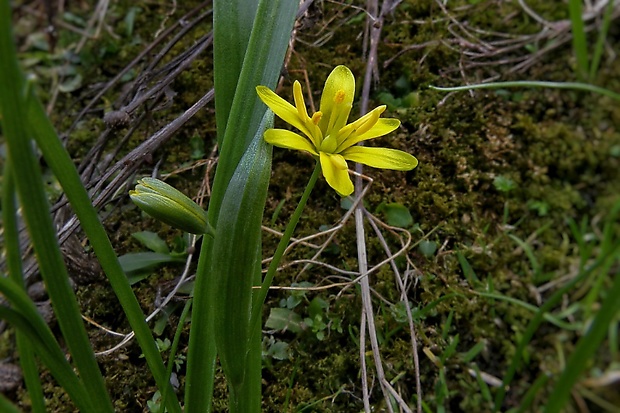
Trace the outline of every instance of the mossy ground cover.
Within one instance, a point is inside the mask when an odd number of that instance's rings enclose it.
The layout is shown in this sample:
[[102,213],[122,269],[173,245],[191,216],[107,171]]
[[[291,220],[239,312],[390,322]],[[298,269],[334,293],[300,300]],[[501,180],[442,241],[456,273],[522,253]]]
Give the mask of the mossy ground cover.
[[[367,210],[387,221],[383,204],[400,204],[411,216],[407,229],[417,243],[405,255],[396,264],[414,280],[406,295],[414,314],[421,371],[414,370],[409,334],[393,272],[388,265],[372,275],[377,331],[387,376],[405,399],[415,404],[415,375],[420,374],[425,407],[430,411],[492,411],[492,396],[515,355],[516,347],[535,311],[554,291],[579,273],[585,246],[591,250],[590,261],[601,250],[601,232],[613,206],[620,202],[620,110],[617,102],[593,94],[546,89],[502,89],[448,94],[428,89],[428,85],[461,85],[504,73],[504,79],[575,81],[574,60],[569,43],[539,57],[526,72],[510,73],[510,63],[467,66],[467,49],[454,34],[455,20],[483,30],[521,35],[536,33],[541,27],[514,2],[462,2],[450,5],[450,19],[435,1],[404,1],[387,16],[378,53],[380,78],[371,96],[373,104],[387,103],[389,114],[403,122],[397,132],[369,144],[403,149],[419,158],[419,166],[409,173],[365,169],[374,181],[364,201]],[[302,331],[270,329],[265,331],[264,411],[361,412],[359,345],[361,308],[359,288],[351,286],[317,291],[273,291],[265,309],[265,319],[273,308],[286,308],[304,320]],[[350,5],[317,1],[301,20],[281,94],[289,98],[293,79],[308,78],[312,97],[317,103],[323,80],[335,65],[346,64],[356,75],[360,86],[365,67],[363,40],[365,15]],[[117,3],[105,15],[111,32],[103,31],[98,39],[86,43],[76,65],[84,80],[78,88],[59,95],[51,115],[61,131],[73,120],[64,114],[77,111],[93,84],[109,80],[152,39],[170,9],[162,6]],[[500,407],[502,411],[522,405],[526,392],[541,375],[557,376],[611,284],[612,271],[596,273],[565,295],[563,302],[554,309],[555,318],[542,324],[522,355],[526,362],[518,370]],[[129,345],[99,360],[118,411],[145,411],[155,389],[137,345]],[[313,160],[301,154],[277,149],[264,225],[282,231],[312,171]],[[594,380],[618,371],[618,348],[613,334],[601,345],[576,388],[569,412],[585,406],[593,411],[612,411],[620,402],[615,384],[604,385]],[[119,255],[145,249],[130,234],[149,229],[171,244],[179,232],[142,216],[123,195],[105,211],[108,230]],[[196,115],[158,154],[162,173],[193,164],[191,137],[207,157],[216,140],[212,106]],[[174,104],[161,111],[153,112],[135,141],[166,124],[212,87],[210,56],[206,54],[173,82]],[[336,193],[320,180],[295,236],[308,236],[335,224],[346,211]],[[84,315],[115,331],[127,332],[127,325],[105,281],[78,288]],[[358,269],[354,225],[349,221],[319,260],[347,271]],[[134,286],[145,311],[151,311],[162,291],[182,270],[169,264]],[[78,163],[104,127],[99,116],[86,119],[66,142]],[[323,284],[334,272],[317,264],[301,274],[299,264],[279,272],[274,283],[280,287],[298,283]],[[169,181],[189,195],[197,193],[206,168],[202,166],[179,174]],[[610,60],[604,60],[595,83],[616,91],[620,90],[620,68]],[[540,2],[530,5],[549,22],[568,18],[563,3]],[[51,411],[72,411],[65,394],[50,383],[46,390]],[[18,33],[24,55],[32,57],[37,45],[18,28],[33,24],[27,15],[17,16]],[[42,98],[49,101],[44,74],[57,63],[46,57],[29,68],[42,74]],[[386,257],[376,237],[367,237],[368,262],[377,263]],[[531,412],[542,408],[553,386],[553,378],[533,396]],[[162,341],[173,336],[180,311],[173,309],[159,336]],[[91,330],[95,349],[109,349],[114,341],[100,329]],[[222,379],[216,386],[216,411],[225,411],[226,387]],[[387,411],[376,384],[371,389],[374,411]],[[72,46],[80,36],[61,30],[59,48]],[[265,234],[264,256],[272,254],[278,239]],[[287,259],[310,259],[309,249],[297,248]],[[100,114],[120,91],[116,89],[97,106]],[[89,19],[88,8],[75,6],[74,18]],[[617,47],[618,28],[608,35],[609,48]],[[172,21],[191,8],[185,4],[171,15]],[[533,50],[523,47],[507,56],[523,56]],[[184,367],[181,360],[178,371],[179,387],[183,386]],[[391,248],[398,249],[397,239],[387,237]],[[188,48],[189,39],[174,47]],[[106,145],[114,148],[116,135]],[[140,173],[150,175],[148,164]],[[27,397],[19,390],[15,398]]]

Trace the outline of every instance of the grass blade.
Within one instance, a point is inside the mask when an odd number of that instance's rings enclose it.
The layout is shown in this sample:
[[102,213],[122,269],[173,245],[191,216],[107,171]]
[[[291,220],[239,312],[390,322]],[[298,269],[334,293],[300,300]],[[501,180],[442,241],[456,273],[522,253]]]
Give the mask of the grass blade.
[[615,2],[612,0],[608,0],[607,6],[604,13],[603,17],[603,21],[598,35],[590,65],[589,79],[592,81],[594,80],[598,71],[604,48],[605,41],[610,27],[611,19],[612,14]]
[[27,115],[27,101],[30,94],[25,95],[25,82],[18,66],[15,48],[12,41],[11,24],[11,12],[8,1],[0,1],[0,8],[0,90],[0,108],[3,118],[3,130],[7,142],[8,154],[13,166],[14,176],[25,219],[43,278],[61,329],[80,375],[91,395],[95,406],[95,411],[112,412],[113,408],[92,350],[69,279],[58,244],[37,162],[33,152],[26,121],[31,122]]
[[[158,384],[162,389],[169,384],[165,380],[165,369],[141,309],[118,262],[113,249],[68,154],[58,139],[50,122],[38,101],[29,93],[23,94],[20,87],[23,83],[10,36],[10,13],[7,1],[1,1],[0,24],[2,35],[0,49],[4,58],[0,60],[3,83],[8,87],[0,87],[0,96],[6,105],[2,105],[7,138],[12,134],[14,138],[9,143],[9,154],[14,153],[13,160],[20,174],[16,173],[20,195],[26,211],[39,209],[37,222],[30,222],[29,227],[37,229],[35,233],[38,244],[47,250],[44,257],[39,257],[47,273],[55,275],[54,282],[45,282],[55,290],[61,288],[65,291],[60,295],[50,292],[53,300],[60,305],[63,314],[57,313],[63,332],[69,335],[67,341],[71,350],[80,353],[74,358],[82,376],[92,391],[94,400],[101,399],[96,407],[108,411],[113,411],[81,319],[75,299],[69,286],[51,222],[40,179],[37,175],[38,165],[34,160],[29,142],[23,136],[33,136],[51,168],[61,184],[78,217],[87,236],[123,307]],[[16,119],[28,119],[27,128],[22,124],[17,131],[10,132],[14,126],[10,124]],[[181,412],[178,403],[170,404],[167,408],[172,412]],[[36,203],[31,202],[37,197]],[[46,240],[41,244],[41,238]]]
[[569,15],[571,23],[572,38],[573,50],[575,55],[577,67],[576,70],[578,79],[583,79],[588,75],[588,55],[586,35],[582,13],[583,13],[582,0],[569,0]]
[[[16,216],[17,217],[14,181],[11,170],[11,163],[8,158],[5,164],[3,177],[2,210],[2,221],[4,228],[4,241],[6,262],[10,279],[25,292],[19,238]],[[30,342],[21,332],[16,331],[16,342],[21,366],[31,403],[33,413],[45,413],[45,406],[39,373],[32,346]]]
[[[573,386],[580,377],[587,364],[598,349],[616,315],[620,310],[620,276],[616,275],[612,285],[607,291],[599,310],[585,335],[580,338],[573,352],[567,362],[566,367],[557,382],[548,400],[545,413],[556,413],[561,411],[569,396]],[[602,266],[608,272],[612,265],[620,262],[620,242],[614,234],[614,224],[620,211],[620,203],[617,203],[610,214],[604,229],[604,238],[601,243],[602,247],[601,255],[607,258]]]
[[577,82],[561,82],[539,81],[512,81],[508,82],[493,82],[487,83],[453,87],[443,87],[429,86],[430,89],[441,91],[465,91],[477,89],[496,89],[516,87],[545,88],[549,88],[573,90],[583,91],[600,94],[611,98],[620,101],[620,93],[614,92],[610,90],[590,84]]
[[58,382],[67,392],[75,404],[83,411],[98,411],[93,404],[94,399],[90,397],[83,383],[76,375],[72,367],[68,362],[53,335],[32,302],[21,289],[6,278],[0,276],[0,290],[16,309],[10,309],[0,305],[0,318],[5,319],[19,331],[22,335],[26,336],[36,353],[47,367]]
[[[94,251],[123,309],[134,332],[149,367],[160,390],[170,385],[165,376],[165,367],[141,308],[121,267],[115,252],[84,187],[69,155],[58,138],[54,129],[37,99],[31,98],[28,103],[28,115],[30,130],[45,159],[60,183],[89,240]],[[177,401],[171,398],[167,408],[170,412],[180,413],[181,409]]]

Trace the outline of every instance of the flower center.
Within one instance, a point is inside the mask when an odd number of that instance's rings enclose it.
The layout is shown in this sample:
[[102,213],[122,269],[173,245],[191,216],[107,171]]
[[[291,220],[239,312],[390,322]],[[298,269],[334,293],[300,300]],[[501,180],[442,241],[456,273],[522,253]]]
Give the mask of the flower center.
[[335,136],[336,135],[328,135],[328,136],[324,138],[320,146],[319,150],[326,153],[334,153],[338,145],[337,144],[337,140]]

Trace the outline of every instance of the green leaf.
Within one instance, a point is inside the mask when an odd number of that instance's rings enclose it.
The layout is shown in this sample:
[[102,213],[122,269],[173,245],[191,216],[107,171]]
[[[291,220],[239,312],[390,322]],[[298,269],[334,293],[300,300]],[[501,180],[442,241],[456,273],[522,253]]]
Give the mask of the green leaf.
[[389,203],[387,204],[381,204],[377,209],[378,212],[382,212],[386,218],[387,223],[392,226],[404,228],[407,228],[413,225],[413,219],[410,212],[407,207],[399,203]]
[[199,135],[195,135],[190,138],[191,155],[190,155],[193,160],[197,160],[202,159],[205,155],[205,147],[204,140]]
[[468,363],[472,361],[484,348],[486,344],[482,341],[480,341],[469,350],[465,353],[464,352],[461,356],[464,362]]
[[0,112],[2,116],[2,132],[6,141],[7,152],[6,156],[11,160],[17,190],[22,208],[22,213],[38,261],[40,272],[45,282],[60,328],[73,360],[86,389],[91,395],[91,401],[96,411],[106,412],[114,410],[87,335],[76,298],[69,283],[69,278],[58,243],[56,231],[50,215],[50,209],[41,178],[38,160],[35,154],[32,139],[38,119],[29,116],[29,108],[35,100],[30,85],[25,82],[19,66],[11,29],[11,9],[8,1],[0,1],[0,86]]
[[175,257],[165,254],[154,252],[139,252],[137,253],[130,253],[123,255],[118,258],[121,267],[125,273],[131,273],[151,269],[158,265],[171,262],[184,262],[184,259]]
[[457,258],[462,269],[464,275],[471,287],[477,287],[480,283],[480,281],[472,267],[463,254],[459,251],[457,251]]
[[419,251],[426,257],[428,258],[432,257],[436,253],[438,246],[436,242],[427,240],[421,240],[418,246]]
[[515,182],[511,179],[507,177],[500,175],[494,178],[493,184],[494,186],[498,191],[506,193],[511,191],[517,188],[517,186]]
[[286,360],[290,359],[289,350],[289,344],[283,341],[277,340],[268,348],[267,355],[277,360]]
[[75,91],[79,89],[82,85],[82,77],[79,73],[67,78],[63,82],[59,84],[58,88],[60,92],[66,93],[70,93]]
[[241,160],[227,187],[226,193],[222,202],[222,212],[217,221],[211,257],[211,270],[209,275],[213,283],[211,287],[211,299],[217,310],[215,315],[214,334],[217,348],[221,363],[229,384],[233,387],[242,385],[246,374],[246,360],[251,337],[250,318],[252,306],[252,286],[260,285],[262,220],[271,170],[271,161],[272,147],[266,143],[262,137],[265,130],[273,124],[273,114],[269,110],[265,115],[254,140]]
[[325,310],[329,308],[329,304],[323,299],[319,297],[315,297],[308,306],[308,312],[311,318],[315,318],[318,316],[323,316],[326,312]]
[[303,329],[303,322],[301,316],[293,311],[286,308],[272,308],[269,316],[265,324],[267,328],[283,331],[290,331],[294,333],[300,333]]
[[[40,103],[34,97],[31,92],[29,96],[27,114],[19,117],[28,120],[29,131],[22,136],[30,135],[34,138],[46,162],[50,166],[61,185],[86,234],[109,281],[122,306],[129,322],[144,353],[151,372],[160,388],[172,387],[165,377],[165,368],[153,340],[151,330],[145,321],[143,312],[118,261],[116,254],[102,225],[98,213],[92,205],[89,196],[82,183],[75,167],[66,150],[56,134]],[[166,407],[171,412],[180,413],[181,409],[177,400],[170,399]],[[107,397],[106,390],[91,390],[91,398]],[[76,327],[82,322],[76,309],[77,322],[70,322],[70,329],[77,331]],[[90,347],[86,333],[86,345],[77,344],[81,352],[89,351]],[[87,377],[91,374],[79,374],[86,384],[98,381]],[[23,162],[19,162],[19,167],[31,171],[40,170],[36,166],[31,168]],[[92,373],[100,373],[95,360]],[[0,17],[10,16],[10,12],[0,11]],[[26,184],[28,192],[32,192],[35,185]],[[17,149],[21,156],[26,153],[28,149]],[[0,28],[10,27],[10,22],[0,24]],[[0,63],[6,63],[13,59],[0,59]],[[11,99],[11,107],[15,107],[16,99]],[[4,111],[4,122],[10,116]],[[107,403],[102,401],[100,405],[104,408]],[[37,231],[42,231],[42,226],[38,225]],[[47,241],[48,247],[54,243]],[[48,209],[44,207],[43,212],[47,213]],[[0,50],[6,50],[1,44]],[[52,227],[54,238],[56,233]],[[110,411],[114,410],[110,403]],[[13,85],[17,82],[8,82]]]
[[[216,120],[221,151],[214,181],[212,194],[209,205],[209,222],[214,225],[218,222],[222,203],[231,179],[241,159],[258,131],[265,109],[255,92],[255,87],[260,84],[273,88],[277,84],[298,6],[298,2],[294,0],[260,0],[255,17],[248,15],[257,3],[238,0],[217,0],[214,4],[214,63],[216,99]],[[209,270],[217,242],[206,238],[203,242],[196,278],[189,349],[187,366],[185,408],[187,412],[210,411],[213,378],[215,369],[215,349],[209,341],[213,339],[213,312],[225,310],[214,308],[210,299],[215,281],[210,278]],[[249,364],[257,385],[257,396],[248,397],[248,405],[254,403],[257,407],[248,407],[247,412],[260,411],[260,335],[258,335],[258,352]],[[250,26],[246,23],[252,19],[253,23],[249,37]],[[242,261],[235,255],[235,261]]]
[[167,254],[170,252],[168,247],[165,241],[160,238],[158,234],[150,231],[142,231],[131,234],[136,239],[143,245],[147,248],[155,252],[163,254]]

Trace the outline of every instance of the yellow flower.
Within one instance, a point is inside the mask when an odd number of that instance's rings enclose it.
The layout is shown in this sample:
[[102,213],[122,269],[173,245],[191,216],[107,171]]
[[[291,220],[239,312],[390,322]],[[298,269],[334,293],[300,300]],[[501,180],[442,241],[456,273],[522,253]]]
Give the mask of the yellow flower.
[[411,170],[419,164],[415,157],[403,151],[383,148],[356,146],[356,143],[385,135],[398,128],[400,121],[392,118],[379,118],[387,106],[381,105],[352,123],[347,124],[352,105],[355,89],[355,79],[350,69],[341,65],[333,70],[326,81],[320,103],[320,110],[310,117],[307,112],[300,83],[295,80],[293,88],[295,107],[264,86],[257,86],[256,90],[260,98],[276,115],[302,132],[303,136],[285,129],[268,129],[264,135],[265,141],[277,147],[306,151],[318,158],[327,183],[342,196],[348,196],[355,190],[348,173],[347,160],[378,168],[398,170]]

